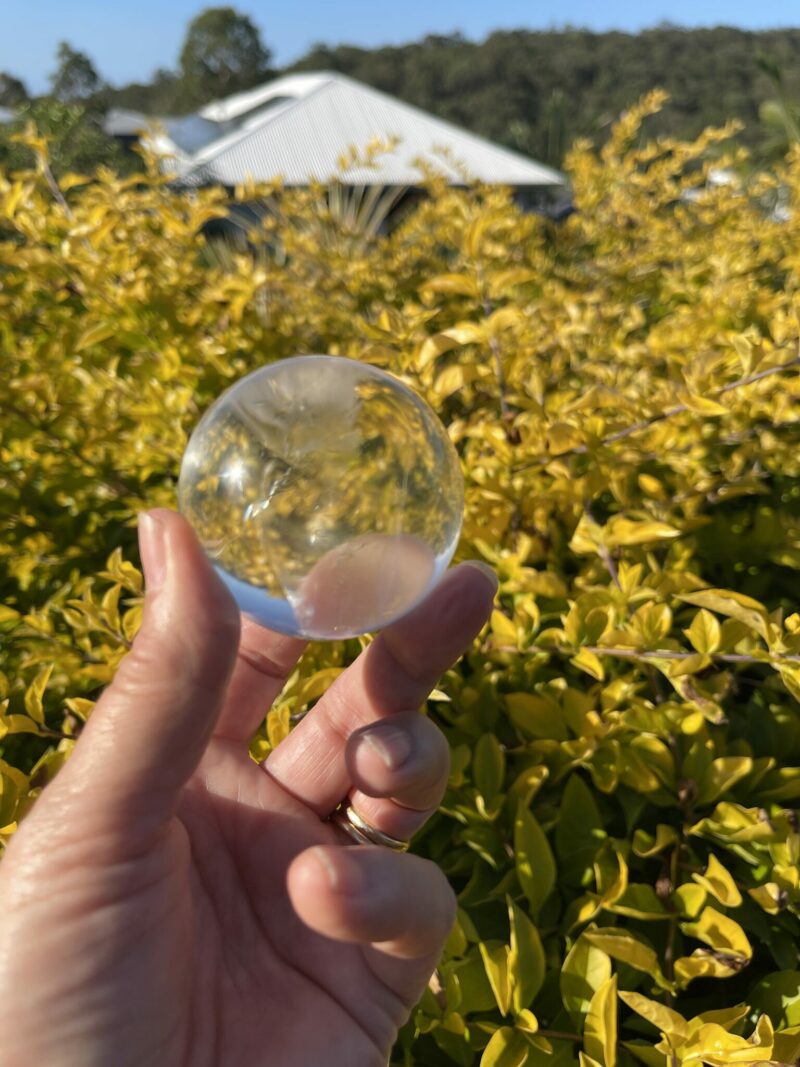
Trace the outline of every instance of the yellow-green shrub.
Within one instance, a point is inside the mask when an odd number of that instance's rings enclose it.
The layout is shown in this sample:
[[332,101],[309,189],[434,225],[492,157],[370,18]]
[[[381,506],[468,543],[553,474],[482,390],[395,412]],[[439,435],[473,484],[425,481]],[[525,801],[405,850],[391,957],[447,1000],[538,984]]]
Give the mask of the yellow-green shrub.
[[[177,194],[158,177],[66,176],[55,189],[41,145],[38,170],[0,177],[0,575],[2,836],[7,836],[64,757],[137,630],[142,589],[135,553],[135,514],[141,507],[172,503],[180,454],[198,415],[231,380],[262,363],[300,352],[327,351],[373,362],[402,376],[438,408],[463,458],[468,495],[460,557],[486,558],[501,576],[498,606],[488,629],[427,705],[453,745],[453,771],[445,804],[416,847],[442,864],[459,893],[461,909],[440,972],[397,1046],[398,1064],[591,1065],[793,1062],[800,1051],[800,826],[793,806],[800,797],[800,499],[799,468],[800,152],[747,186],[707,184],[706,150],[731,132],[708,133],[695,143],[641,143],[640,119],[660,102],[652,96],[622,119],[600,155],[580,144],[569,158],[578,212],[560,227],[521,213],[502,190],[437,187],[394,234],[368,240],[333,223],[320,190],[285,192],[267,222],[262,255],[211,256],[198,230],[226,208],[222,192]],[[352,643],[313,647],[252,744],[262,756],[359,649]],[[768,203],[781,184],[794,211],[787,222],[769,218]]]

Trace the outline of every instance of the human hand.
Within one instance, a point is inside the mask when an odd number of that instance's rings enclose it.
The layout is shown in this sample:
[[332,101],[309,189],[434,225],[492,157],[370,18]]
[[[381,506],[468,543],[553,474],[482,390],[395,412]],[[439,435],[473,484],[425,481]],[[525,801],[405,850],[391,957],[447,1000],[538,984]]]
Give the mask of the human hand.
[[160,509],[143,517],[139,532],[147,589],[143,624],[130,653],[96,707],[68,763],[44,792],[12,840],[0,868],[0,1063],[8,1067],[385,1067],[393,1041],[435,966],[454,917],[454,896],[439,869],[428,861],[375,846],[354,846],[327,818],[345,797],[369,823],[393,837],[407,839],[425,822],[441,800],[448,772],[448,745],[432,723],[415,712],[440,675],[478,633],[490,610],[495,584],[480,569],[465,564],[450,571],[423,606],[379,635],[261,767],[249,758],[247,743],[304,648],[303,642],[242,623],[232,599],[208,563],[186,521]]

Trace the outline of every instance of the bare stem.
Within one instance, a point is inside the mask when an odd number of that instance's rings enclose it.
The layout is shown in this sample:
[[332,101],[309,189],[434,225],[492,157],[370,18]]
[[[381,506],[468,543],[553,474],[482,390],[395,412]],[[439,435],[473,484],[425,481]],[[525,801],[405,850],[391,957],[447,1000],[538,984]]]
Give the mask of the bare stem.
[[540,1029],[536,1031],[538,1036],[560,1040],[567,1040],[575,1042],[580,1042],[582,1039],[580,1035],[573,1033],[555,1030],[544,1029]]
[[[513,417],[507,399],[507,389],[499,343],[496,337],[492,336],[489,340],[489,346],[493,357],[498,384],[501,419],[507,422]],[[492,312],[492,307],[488,298],[483,298],[483,305],[484,314],[488,320]]]
[[[674,660],[684,660],[693,658],[701,654],[695,652],[682,652],[670,650],[652,650],[640,651],[635,649],[621,648],[608,648],[600,646],[580,646],[593,654],[631,659],[644,662],[651,659]],[[787,655],[780,657],[763,658],[742,654],[713,654],[710,658],[721,662],[755,664],[779,665],[781,663],[800,663],[800,655]],[[559,646],[557,649],[561,654],[574,655],[578,650]]]
[[[609,445],[649,428],[658,423],[689,410],[689,404],[682,403],[673,406],[660,413],[638,422],[605,437],[598,443],[602,446]],[[718,397],[747,386],[800,365],[800,354],[788,361],[741,378],[722,387],[712,395]],[[557,457],[552,456],[542,457],[534,463],[517,468],[517,472],[548,464],[555,458],[560,459],[570,455],[580,455],[589,453],[589,446],[584,444],[565,451]]]
[[54,198],[62,208],[65,214],[70,220],[74,219],[73,213],[67,202],[65,197],[54,176],[48,161],[43,159],[41,162],[42,172]]

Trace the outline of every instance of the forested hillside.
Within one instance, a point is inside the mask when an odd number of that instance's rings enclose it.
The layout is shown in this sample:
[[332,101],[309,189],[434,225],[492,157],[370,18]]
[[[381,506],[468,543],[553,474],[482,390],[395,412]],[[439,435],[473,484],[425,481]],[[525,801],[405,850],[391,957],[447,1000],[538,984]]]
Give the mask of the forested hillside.
[[[96,71],[89,57],[62,42],[52,76],[52,96],[61,102],[79,103],[95,115],[112,106],[136,109],[155,116],[189,113],[205,102],[259,84],[288,71],[337,70],[555,166],[561,166],[567,149],[579,135],[601,143],[615,117],[644,93],[658,86],[670,94],[670,101],[647,131],[691,139],[706,127],[737,117],[744,124],[741,140],[763,158],[778,125],[794,137],[796,101],[800,100],[800,29],[750,32],[728,27],[692,30],[665,25],[634,35],[620,32],[594,33],[574,28],[558,32],[500,31],[477,43],[458,36],[433,36],[402,46],[373,49],[319,45],[288,68],[277,68],[256,24],[232,8],[209,8],[190,23],[174,69],[157,70],[148,84],[113,85],[113,71]],[[24,85],[9,72],[0,75],[0,106],[17,107],[28,97]],[[758,115],[762,103],[778,99],[778,113],[773,109],[773,130],[766,128]],[[781,137],[778,151],[771,156],[778,159],[787,144]]]

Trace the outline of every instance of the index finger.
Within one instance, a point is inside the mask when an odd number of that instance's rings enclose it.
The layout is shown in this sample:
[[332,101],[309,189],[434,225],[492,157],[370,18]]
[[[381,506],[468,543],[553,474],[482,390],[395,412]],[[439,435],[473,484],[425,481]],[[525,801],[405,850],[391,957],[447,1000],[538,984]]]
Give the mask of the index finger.
[[264,719],[269,708],[281,690],[307,644],[303,639],[289,636],[268,630],[247,617],[242,616],[241,635],[236,661],[223,708],[214,731],[215,738],[243,742],[248,742]]
[[313,710],[270,755],[263,765],[273,780],[325,817],[345,798],[351,785],[345,759],[345,744],[352,731],[397,712],[419,708],[443,672],[464,652],[487,620],[498,584],[490,569],[465,563],[449,572],[426,601],[404,618],[383,631],[327,691]]

